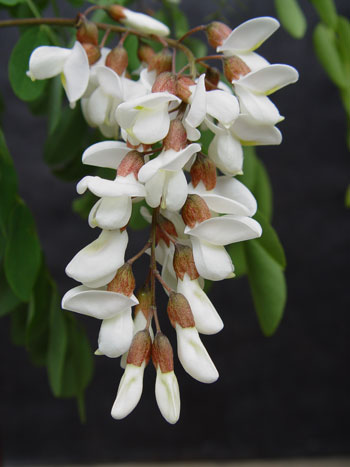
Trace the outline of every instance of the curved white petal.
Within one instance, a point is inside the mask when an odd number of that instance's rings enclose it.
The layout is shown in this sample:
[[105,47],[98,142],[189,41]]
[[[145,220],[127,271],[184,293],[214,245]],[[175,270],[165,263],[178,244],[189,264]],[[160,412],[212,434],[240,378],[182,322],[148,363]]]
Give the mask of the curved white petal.
[[186,272],[182,280],[178,277],[177,291],[185,296],[189,303],[194,317],[196,329],[197,329],[199,333],[211,335],[211,334],[215,334],[222,330],[223,326],[223,323],[215,308],[205,293],[201,288],[197,279],[191,280]]
[[123,80],[115,71],[108,67],[101,66],[96,69],[96,73],[98,81],[101,87],[103,92],[107,95],[115,97],[123,101],[124,95],[124,91]]
[[191,229],[188,227],[185,228],[185,233],[189,234],[216,245],[227,245],[236,242],[238,242],[260,237],[263,232],[259,223],[250,217],[233,215],[225,215],[223,216],[217,217],[205,220]]
[[127,364],[119,385],[117,395],[114,403],[112,407],[111,414],[114,419],[120,419],[124,418],[132,412],[138,403],[141,397],[143,388],[143,376],[145,367],[145,363],[144,361],[140,367],[132,364]]
[[90,71],[88,58],[84,48],[82,46],[79,41],[76,41],[69,56],[65,62],[63,67],[64,81],[63,83],[69,102],[74,103],[82,97],[88,85]]
[[125,309],[112,318],[103,320],[100,329],[98,340],[98,349],[100,353],[111,358],[115,358],[119,357],[128,350],[131,344],[133,336],[133,321],[131,315],[131,307]]
[[244,145],[277,145],[281,143],[282,139],[282,135],[279,129],[272,125],[264,125],[257,122],[248,115],[241,114],[230,129],[233,135]]
[[225,126],[230,127],[239,114],[239,104],[237,98],[233,95],[221,90],[214,90],[206,93],[207,109],[207,113],[211,116],[216,119],[220,122]]
[[130,298],[122,294],[104,290],[95,290],[82,285],[69,290],[62,299],[62,308],[67,310],[72,311],[99,319],[108,319],[113,317],[127,308],[139,304],[137,299],[133,294]]
[[166,171],[159,171],[145,184],[146,194],[146,199],[145,197],[147,203],[150,207],[154,208],[160,205],[160,203],[163,191],[164,184],[166,181]]
[[120,163],[125,156],[130,150],[124,142],[118,141],[103,141],[92,145],[85,150],[83,154],[82,159],[83,164],[91,165],[99,167],[117,169]]
[[131,175],[124,177],[118,175],[114,181],[103,179],[97,176],[86,176],[77,184],[77,191],[80,195],[88,189],[97,196],[102,197],[116,197],[124,195],[142,197],[146,196],[146,191],[144,185],[136,181],[132,173]]
[[219,375],[209,355],[200,339],[196,328],[183,328],[178,324],[176,324],[177,346],[178,357],[185,371],[198,381],[205,383],[211,383],[217,380]]
[[222,280],[228,278],[233,277],[234,266],[230,257],[226,250],[223,246],[213,244],[202,240],[196,237],[192,236],[191,239],[195,264],[198,272],[203,278],[214,281]]
[[130,218],[132,210],[132,202],[130,196],[126,195],[121,195],[123,196],[112,198],[114,197],[105,197],[96,202],[90,212],[88,220],[90,227],[100,227],[101,229],[112,230],[119,229],[125,226],[128,222]]
[[138,114],[133,127],[133,134],[141,143],[148,144],[153,144],[165,138],[169,130],[170,122],[170,117],[168,111],[167,105],[161,107],[157,109],[144,110]]
[[255,214],[257,207],[256,199],[247,187],[236,179],[229,176],[218,176],[215,188],[209,191],[206,190],[202,182],[200,182],[194,189],[192,183],[189,184],[189,193],[194,193],[200,195],[208,205],[209,209],[215,212],[220,213],[234,214],[244,216],[252,216]]
[[29,60],[29,70],[27,73],[32,80],[38,79],[40,80],[50,78],[60,74],[63,70],[64,64],[71,53],[71,49],[64,48],[53,46],[40,46],[33,51]]
[[[162,271],[161,275],[166,284],[172,289],[176,291],[177,281],[176,274],[173,265],[173,261],[174,253],[175,249],[173,244],[171,243],[169,247],[166,246],[164,242],[159,242],[164,244],[164,257],[162,267]],[[164,288],[165,293],[169,293]]]
[[170,34],[169,28],[163,23],[150,16],[124,8],[123,11],[125,18],[121,18],[120,22],[128,26],[137,30],[145,33],[154,34],[160,36],[166,36]]
[[228,175],[234,175],[242,173],[243,163],[243,150],[240,142],[234,137],[228,129],[224,132],[226,133],[216,134],[209,146],[208,151],[208,156],[222,172]]
[[158,365],[157,372],[155,390],[155,394],[157,403],[160,411],[162,415],[169,423],[174,424],[178,421],[180,414],[180,399],[179,386],[174,371],[162,373]]
[[239,84],[253,92],[259,94],[269,95],[289,84],[296,82],[299,76],[297,70],[292,66],[281,64],[273,64],[253,72],[251,72],[239,79]]
[[[119,267],[124,263],[124,256],[128,241],[128,236],[126,231],[121,232],[118,230],[111,231],[103,230],[98,238],[75,255],[66,268],[66,274],[76,280],[88,286],[93,283],[103,278],[108,278],[114,275]],[[99,285],[105,285],[103,283]]]
[[168,172],[167,176],[167,180],[164,186],[163,193],[163,197],[162,201],[161,206],[164,210],[166,208],[171,211],[176,211],[180,210],[185,203],[187,198],[188,192],[188,187],[186,178],[182,170],[177,171],[179,172]]
[[240,59],[244,61],[251,71],[256,71],[269,65],[271,64],[263,57],[255,52],[248,52],[246,53],[238,53],[236,54]]
[[217,52],[228,51],[234,53],[248,51],[252,51],[256,49],[277,30],[279,26],[279,22],[275,19],[271,17],[259,17],[247,21],[235,28],[225,40],[222,45],[217,48]]
[[88,116],[90,121],[96,126],[102,125],[107,119],[107,115],[109,111],[111,103],[111,99],[108,95],[104,93],[101,87],[97,87],[93,92],[88,100],[87,107]]
[[205,117],[207,110],[206,97],[205,80],[205,76],[203,73],[198,79],[197,83],[194,90],[193,94],[191,97],[191,103],[190,108],[184,120],[186,124],[193,128],[198,127],[203,121]]

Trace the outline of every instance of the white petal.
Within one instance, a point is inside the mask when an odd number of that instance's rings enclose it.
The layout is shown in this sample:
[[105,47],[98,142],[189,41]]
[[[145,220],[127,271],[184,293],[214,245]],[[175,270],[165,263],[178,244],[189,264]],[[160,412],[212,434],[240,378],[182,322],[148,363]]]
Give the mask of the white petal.
[[132,176],[123,177],[118,175],[114,181],[103,179],[97,176],[86,176],[77,184],[77,191],[80,195],[88,189],[97,196],[102,197],[117,197],[123,195],[145,197],[146,193],[145,187],[140,183],[135,180],[133,174],[129,174]]
[[111,414],[114,419],[122,419],[132,412],[138,403],[141,397],[143,388],[143,377],[145,365],[144,361],[140,367],[130,364],[127,365],[124,373],[119,385],[117,395],[111,411]]
[[106,197],[99,200],[93,207],[90,212],[88,221],[91,228],[100,227],[101,229],[112,230],[119,229],[125,226],[128,222],[130,218],[132,210],[132,202],[130,196],[122,195],[123,196],[112,198],[114,197]]
[[218,52],[227,50],[234,53],[238,52],[251,51],[257,48],[278,29],[279,23],[277,20],[271,17],[259,17],[247,21],[236,27],[226,39],[221,46],[217,47]]
[[126,309],[125,309],[112,318],[103,320],[100,329],[98,340],[98,351],[111,358],[115,358],[119,357],[128,350],[131,344],[133,336],[133,321],[131,315],[131,307]]
[[244,61],[251,71],[256,71],[269,65],[271,64],[265,59],[265,58],[258,54],[254,52],[249,52],[247,53],[237,53],[236,55],[241,59]]
[[28,76],[29,75],[31,79],[38,79],[40,80],[50,78],[60,74],[63,70],[63,67],[65,62],[71,53],[71,49],[64,48],[53,46],[42,46],[35,49],[30,56]]
[[224,247],[207,242],[195,237],[191,237],[195,264],[198,272],[203,278],[214,281],[222,280],[234,276],[233,271],[234,269],[231,258]]
[[89,77],[89,61],[86,53],[80,42],[76,41],[72,50],[63,67],[63,72],[65,79],[63,84],[69,101],[73,103],[82,97],[88,85]]
[[122,294],[104,290],[99,290],[91,289],[82,285],[69,290],[64,296],[62,300],[62,308],[99,319],[108,319],[113,317],[127,308],[139,304],[137,299],[133,294],[130,298]]
[[219,315],[211,302],[205,293],[201,288],[197,279],[191,280],[185,272],[183,282],[179,277],[177,287],[177,291],[185,296],[189,303],[195,320],[195,326],[199,333],[208,334],[208,335],[217,333],[223,329],[223,323]]
[[177,346],[178,357],[185,371],[198,381],[205,383],[211,383],[217,380],[219,375],[209,355],[200,339],[196,328],[183,328],[178,324],[176,324]]
[[238,116],[239,114],[239,104],[237,98],[233,95],[221,90],[214,90],[206,93],[207,105],[207,113],[220,122],[225,126],[229,127]]
[[[139,311],[134,318],[133,323],[133,337],[138,332],[145,329],[147,321],[144,315],[141,311]],[[127,362],[128,351],[123,354],[121,358],[120,363],[121,368],[125,369]],[[149,330],[152,342],[153,342],[154,338],[154,333],[152,328],[152,324],[149,325]]]
[[176,172],[168,172],[167,181],[163,190],[163,197],[161,205],[164,210],[166,208],[171,211],[176,211],[180,210],[185,203],[187,198],[188,192],[188,187],[186,178],[182,170]]
[[243,150],[240,142],[227,130],[224,134],[217,134],[209,145],[208,152],[208,156],[223,173],[230,175],[234,175],[242,173],[243,161]]
[[170,31],[168,27],[163,23],[150,16],[124,8],[123,12],[127,18],[120,19],[120,22],[128,26],[137,30],[145,33],[154,34],[160,36],[165,36],[169,35]]
[[190,193],[199,194],[207,204],[210,210],[220,213],[235,214],[245,216],[253,216],[255,213],[257,208],[257,204],[254,196],[247,187],[236,179],[229,176],[219,176],[215,187],[213,190],[207,191],[201,181],[194,189],[191,182],[188,188]]
[[201,124],[205,117],[207,111],[206,98],[205,80],[205,76],[203,73],[198,79],[191,101],[191,105],[188,113],[184,120],[186,124],[193,128],[197,127]]
[[297,70],[292,66],[280,64],[274,64],[263,68],[254,72],[251,72],[239,79],[239,84],[246,87],[246,88],[255,93],[269,95],[289,84],[296,82],[299,76]]
[[272,125],[265,125],[261,124],[253,119],[248,115],[241,114],[230,129],[233,134],[240,140],[241,144],[246,145],[277,145],[281,143],[282,139],[282,135],[278,128]]
[[170,122],[170,117],[168,111],[167,105],[156,109],[144,110],[138,114],[133,127],[133,134],[141,143],[148,144],[153,144],[165,138],[169,130]]
[[[159,242],[164,244],[164,253],[165,251],[164,257],[162,271],[161,275],[166,284],[172,289],[176,290],[177,283],[177,279],[175,271],[173,265],[173,261],[174,253],[175,249],[173,243],[170,243],[169,249],[164,242]],[[164,289],[165,293],[169,293]]]
[[145,184],[146,192],[147,192],[146,197],[146,202],[150,207],[154,208],[160,205],[160,202],[163,191],[163,187],[166,180],[166,175],[165,171],[159,171]]
[[[76,280],[84,284],[88,285],[93,282],[98,281],[115,274],[118,268],[124,264],[124,256],[128,241],[128,236],[126,231],[120,232],[119,230],[111,231],[103,230],[98,238],[75,255],[66,268],[66,274]],[[103,283],[99,285],[105,285]]]
[[96,74],[100,85],[103,92],[107,95],[119,98],[121,100],[123,100],[124,94],[123,80],[118,74],[109,67],[101,66],[96,69]]
[[217,217],[205,220],[191,229],[186,227],[184,232],[216,245],[227,245],[233,243],[260,237],[262,233],[262,230],[260,224],[252,218],[244,216],[228,215]]
[[91,165],[99,167],[117,169],[120,163],[124,157],[130,150],[126,145],[126,143],[118,141],[105,141],[94,144],[87,148],[83,154],[82,159],[83,164]]
[[162,373],[158,365],[156,380],[155,391],[156,400],[160,411],[162,415],[169,423],[174,424],[178,421],[180,414],[180,398],[178,382],[176,377],[174,371]]
[[101,87],[97,87],[88,100],[87,109],[90,121],[96,126],[98,126],[102,124],[106,121],[108,112],[111,104],[111,100],[109,96],[102,91]]

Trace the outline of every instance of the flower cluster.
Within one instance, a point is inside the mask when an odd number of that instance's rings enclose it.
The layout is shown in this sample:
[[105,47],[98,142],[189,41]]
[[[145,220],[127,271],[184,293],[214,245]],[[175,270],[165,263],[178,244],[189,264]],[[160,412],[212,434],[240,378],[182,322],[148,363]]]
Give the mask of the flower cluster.
[[[148,45],[140,44],[138,54],[142,63],[137,80],[132,80],[126,71],[128,58],[122,41],[112,50],[97,45],[97,27],[81,16],[76,41],[72,49],[39,46],[31,55],[28,75],[33,79],[44,79],[60,74],[69,102],[73,107],[79,99],[88,125],[99,128],[108,140],[91,145],[83,154],[82,163],[115,170],[115,179],[109,180],[96,176],[86,176],[76,185],[79,194],[88,190],[99,198],[89,214],[89,226],[102,230],[97,239],[77,253],[66,268],[66,274],[81,284],[66,293],[62,301],[63,308],[100,319],[101,323],[96,354],[121,359],[121,365],[125,368],[112,409],[112,416],[118,419],[127,416],[136,406],[141,396],[144,370],[151,358],[156,370],[155,394],[160,411],[168,422],[176,423],[180,412],[179,388],[174,372],[172,347],[169,340],[161,331],[155,295],[155,281],[159,281],[168,296],[167,315],[176,332],[178,357],[185,371],[200,382],[211,383],[218,379],[218,373],[200,338],[200,334],[216,334],[223,328],[223,321],[203,289],[203,279],[218,281],[234,276],[234,265],[224,246],[262,236],[261,226],[252,217],[258,208],[254,195],[235,176],[243,173],[243,145],[280,144],[282,135],[275,125],[283,119],[267,95],[298,79],[297,70],[287,65],[271,64],[253,51],[278,28],[276,19],[265,17],[247,21],[232,31],[225,24],[214,22],[206,27],[208,41],[222,56],[224,74],[231,86],[223,83],[217,70],[208,66],[206,73],[198,75],[176,72],[172,55],[167,48],[157,53]],[[125,262],[125,253],[128,242],[127,226],[133,209],[144,199],[146,204],[140,212],[151,225],[151,236],[139,253]],[[154,19],[114,5],[107,10],[115,20],[144,33],[167,36],[168,28]],[[150,269],[136,295],[132,264],[144,253],[150,253]],[[214,133],[206,155],[202,149],[201,133],[204,129]],[[156,328],[155,336],[152,327],[153,320]]]

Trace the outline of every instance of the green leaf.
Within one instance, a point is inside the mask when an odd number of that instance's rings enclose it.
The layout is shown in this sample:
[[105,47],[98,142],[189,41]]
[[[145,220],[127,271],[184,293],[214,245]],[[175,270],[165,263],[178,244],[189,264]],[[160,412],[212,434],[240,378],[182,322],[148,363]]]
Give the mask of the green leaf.
[[26,0],[0,0],[0,5],[11,6],[18,5],[16,4],[22,3]]
[[282,318],[286,300],[286,284],[284,275],[281,267],[258,241],[253,240],[245,243],[246,256],[248,267],[248,277],[255,307],[262,332],[267,336],[271,336],[276,330]]
[[1,207],[0,212],[0,228],[4,236],[8,227],[8,219],[17,197],[17,193],[18,187],[17,178],[13,163],[7,147],[3,132],[0,130],[0,203]]
[[246,274],[247,274],[247,264],[245,254],[244,243],[242,242],[237,242],[239,243],[234,243],[230,245],[227,249],[228,252],[231,258],[234,265],[234,273],[236,278],[240,277]]
[[134,70],[137,70],[140,66],[140,61],[139,61],[137,52],[139,44],[137,36],[133,35],[128,35],[124,42],[124,47],[128,53],[128,69],[131,74]]
[[141,207],[143,206],[147,207],[147,203],[143,200],[142,202],[138,203],[134,203],[132,207],[132,212],[128,226],[132,229],[135,230],[140,230],[145,228],[150,225],[149,224],[142,216],[140,212]]
[[184,42],[186,46],[188,46],[196,58],[202,57],[207,55],[208,49],[207,44],[206,46],[205,42],[193,37],[187,37]]
[[202,152],[205,152],[203,153],[208,154],[208,149],[210,144],[214,137],[214,135],[210,130],[206,130],[201,132],[201,136],[200,141],[202,148]]
[[332,81],[338,86],[343,88],[348,86],[342,62],[336,44],[335,36],[334,32],[324,25],[320,23],[315,28],[313,36],[313,40],[315,52],[324,69]]
[[51,80],[49,89],[48,112],[48,133],[51,134],[55,129],[58,125],[60,120],[62,109],[63,87],[61,81],[60,76],[56,76]]
[[2,267],[1,266],[0,275],[0,317],[12,312],[17,308],[21,301],[12,291],[8,284]]
[[72,205],[72,210],[78,214],[84,219],[87,219],[91,209],[98,199],[98,198],[89,191],[87,191],[82,195],[78,198],[74,199]]
[[15,346],[21,346],[25,345],[26,328],[27,324],[28,312],[28,304],[20,304],[16,309],[12,311],[11,316],[11,338]]
[[255,183],[252,191],[257,200],[258,206],[258,212],[263,214],[270,221],[272,217],[273,204],[273,200],[272,191],[269,179],[268,174],[261,160],[257,159],[256,164]]
[[293,37],[299,39],[303,37],[306,31],[307,25],[306,18],[297,1],[298,0],[275,0],[275,6],[277,13],[277,15],[286,31]]
[[281,244],[277,234],[266,217],[258,211],[254,217],[260,224],[262,228],[263,232],[261,237],[253,240],[252,241],[259,244],[272,259],[284,270],[286,266],[286,260],[284,250]]
[[19,98],[25,101],[32,101],[38,98],[44,90],[46,84],[46,80],[38,80],[34,82],[26,75],[29,64],[29,58],[31,54],[36,47],[50,43],[49,39],[45,31],[41,28],[30,28],[19,39],[12,52],[9,63],[9,79],[14,92]]
[[62,394],[63,375],[64,367],[68,344],[68,333],[65,315],[63,311],[60,308],[57,291],[54,291],[52,298],[50,309],[49,332],[49,339],[47,359],[47,367],[50,386],[53,393],[57,398]]
[[[343,63],[345,67],[346,74],[348,79],[350,79],[350,21],[346,18],[342,16],[338,16],[337,35],[337,42],[340,55]],[[350,87],[350,83],[349,84]]]
[[335,28],[337,24],[337,13],[334,1],[332,0],[310,0],[314,7],[318,13],[323,23],[324,23],[331,28]]
[[348,185],[348,186],[345,193],[345,206],[346,208],[350,208],[350,185]]
[[178,6],[174,5],[169,5],[169,8],[171,13],[172,21],[174,26],[175,36],[178,40],[180,38],[190,29],[187,17],[180,9]]
[[6,244],[4,262],[6,278],[12,289],[18,297],[25,301],[29,300],[39,270],[41,257],[41,252],[39,240],[37,236],[33,216],[25,204],[20,199],[15,206],[10,217],[8,236]]

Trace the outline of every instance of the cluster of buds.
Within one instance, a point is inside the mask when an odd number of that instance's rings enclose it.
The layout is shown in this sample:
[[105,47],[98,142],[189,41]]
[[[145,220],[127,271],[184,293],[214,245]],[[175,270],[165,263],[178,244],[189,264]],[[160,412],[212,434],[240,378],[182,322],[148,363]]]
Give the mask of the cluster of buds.
[[[172,345],[161,330],[155,298],[155,281],[159,282],[169,297],[167,315],[176,332],[178,357],[185,371],[200,382],[211,383],[218,379],[218,373],[198,334],[216,334],[223,328],[223,321],[203,289],[203,279],[218,281],[234,276],[234,265],[224,246],[262,236],[261,226],[252,217],[258,208],[254,196],[235,176],[243,173],[243,145],[280,144],[282,136],[275,125],[283,119],[267,95],[298,79],[297,70],[287,65],[272,65],[253,51],[277,29],[278,21],[268,17],[252,19],[233,30],[223,23],[213,22],[206,29],[208,41],[222,55],[223,71],[231,86],[220,81],[220,72],[210,67],[202,76],[175,71],[172,54],[165,45],[166,39],[160,39],[165,48],[157,54],[149,45],[140,43],[138,54],[141,64],[138,80],[131,80],[126,73],[128,59],[122,40],[113,50],[97,45],[97,27],[82,16],[78,24],[77,41],[71,50],[54,47],[38,47],[31,56],[28,75],[34,79],[48,78],[60,73],[71,106],[79,99],[88,125],[99,128],[107,140],[93,145],[84,151],[82,163],[115,170],[115,180],[109,180],[96,176],[86,176],[76,185],[79,194],[88,190],[99,198],[89,214],[89,226],[102,229],[97,239],[77,253],[66,268],[66,274],[82,284],[65,293],[62,302],[63,308],[102,320],[96,354],[121,359],[121,366],[125,369],[112,410],[113,418],[123,418],[133,410],[141,397],[145,367],[151,358],[156,370],[156,401],[167,422],[176,423],[180,413],[179,387],[174,373]],[[139,212],[152,224],[150,239],[136,256],[125,262],[125,253],[128,242],[127,227],[132,211],[142,199],[147,203]],[[169,29],[154,19],[117,5],[106,8],[112,18],[144,33],[166,37]],[[136,295],[132,264],[143,253],[151,254],[150,269],[142,287]],[[201,132],[204,128],[214,134],[206,155],[201,149]]]

